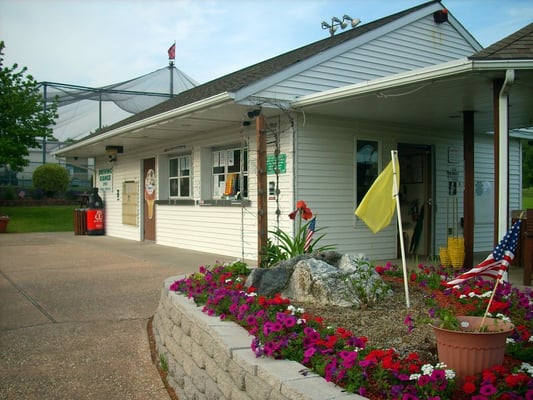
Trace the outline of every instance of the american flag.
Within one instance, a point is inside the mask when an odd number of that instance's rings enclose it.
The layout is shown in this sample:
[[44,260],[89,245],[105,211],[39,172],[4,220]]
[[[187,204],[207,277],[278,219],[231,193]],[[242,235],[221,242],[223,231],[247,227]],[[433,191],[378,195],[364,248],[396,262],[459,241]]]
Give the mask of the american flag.
[[176,43],[173,43],[168,50],[168,56],[169,60],[173,60],[175,59],[175,55]]
[[304,253],[305,251],[306,253],[310,246],[313,235],[315,231],[316,225],[316,217],[310,221],[310,222],[307,227],[306,236],[304,246]]
[[503,274],[508,268],[514,257],[514,253],[519,239],[521,221],[520,219],[515,222],[513,226],[506,234],[493,251],[485,260],[475,267],[464,273],[456,277],[454,280],[447,282],[447,286],[454,286],[460,284],[469,279],[478,276],[482,276],[497,279],[501,278]]

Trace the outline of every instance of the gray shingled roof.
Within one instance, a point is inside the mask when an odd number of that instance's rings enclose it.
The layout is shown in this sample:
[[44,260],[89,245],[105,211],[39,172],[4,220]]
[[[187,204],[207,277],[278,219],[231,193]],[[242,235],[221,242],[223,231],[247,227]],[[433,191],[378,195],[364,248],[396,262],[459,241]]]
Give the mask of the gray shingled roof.
[[433,0],[417,6],[347,31],[288,52],[229,74],[182,92],[171,99],[116,123],[83,139],[87,139],[115,129],[150,117],[171,110],[226,92],[233,92],[274,74],[324,51],[390,23],[420,9],[424,8],[433,3],[440,3],[440,0]]
[[483,50],[480,51],[469,57],[470,59],[475,60],[529,60],[533,59],[533,22],[518,31],[497,42]]

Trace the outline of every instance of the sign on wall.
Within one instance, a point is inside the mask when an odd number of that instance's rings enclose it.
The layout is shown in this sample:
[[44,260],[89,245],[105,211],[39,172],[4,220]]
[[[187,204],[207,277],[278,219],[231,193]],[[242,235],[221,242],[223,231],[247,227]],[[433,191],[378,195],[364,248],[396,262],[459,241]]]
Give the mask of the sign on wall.
[[[275,174],[276,172],[276,156],[274,155],[269,155],[267,156],[266,165],[267,173],[268,175]],[[278,157],[278,164],[277,162],[278,173],[286,173],[286,154],[279,154]]]
[[99,189],[99,191],[106,192],[111,192],[113,188],[113,183],[112,179],[113,175],[113,169],[111,168],[100,168],[102,169],[98,169],[98,173],[97,180],[98,183],[97,186]]

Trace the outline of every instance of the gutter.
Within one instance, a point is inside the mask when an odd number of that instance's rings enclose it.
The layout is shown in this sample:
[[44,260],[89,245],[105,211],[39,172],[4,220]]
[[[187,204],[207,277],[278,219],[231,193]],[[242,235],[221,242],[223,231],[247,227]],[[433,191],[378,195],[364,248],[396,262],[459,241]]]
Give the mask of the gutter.
[[139,120],[98,135],[84,139],[72,145],[60,149],[52,153],[52,155],[62,156],[65,153],[93,144],[136,130],[138,130],[174,118],[184,117],[195,112],[201,111],[206,109],[219,107],[234,101],[234,97],[233,93],[224,92],[214,96],[177,108]]

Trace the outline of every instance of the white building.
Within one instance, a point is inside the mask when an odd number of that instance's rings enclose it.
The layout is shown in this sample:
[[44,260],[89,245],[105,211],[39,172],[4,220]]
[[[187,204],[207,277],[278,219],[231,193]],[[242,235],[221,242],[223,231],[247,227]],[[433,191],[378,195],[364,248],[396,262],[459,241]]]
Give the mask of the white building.
[[[398,148],[401,165],[402,228],[414,254],[435,255],[451,235],[464,235],[467,258],[474,252],[491,250],[501,225],[508,224],[509,210],[521,207],[521,140],[507,136],[507,128],[526,128],[533,119],[532,96],[524,83],[533,79],[533,51],[516,51],[533,33],[533,24],[485,50],[439,1],[432,1],[310,44],[180,93],[174,98],[117,123],[56,153],[61,156],[96,157],[96,180],[106,205],[106,235],[257,260],[260,217],[266,202],[269,231],[279,228],[291,234],[295,228],[288,216],[299,200],[305,200],[317,217],[317,228],[324,228],[323,244],[334,244],[339,251],[358,254],[381,260],[398,257],[398,227],[393,223],[375,235],[353,213],[374,178],[390,160],[390,151]],[[268,193],[258,193],[258,142],[266,135]],[[501,136],[509,150],[509,169],[495,169],[495,159],[501,159],[494,142]],[[256,129],[257,113],[266,118],[266,129]],[[421,231],[416,245],[410,245],[417,222]],[[508,187],[508,199],[498,196],[501,187]]]

